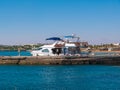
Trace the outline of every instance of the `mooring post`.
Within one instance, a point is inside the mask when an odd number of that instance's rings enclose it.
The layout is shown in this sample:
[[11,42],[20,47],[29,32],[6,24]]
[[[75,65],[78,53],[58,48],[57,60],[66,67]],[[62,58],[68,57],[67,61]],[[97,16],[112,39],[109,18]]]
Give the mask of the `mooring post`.
[[18,48],[18,56],[20,56],[20,48]]

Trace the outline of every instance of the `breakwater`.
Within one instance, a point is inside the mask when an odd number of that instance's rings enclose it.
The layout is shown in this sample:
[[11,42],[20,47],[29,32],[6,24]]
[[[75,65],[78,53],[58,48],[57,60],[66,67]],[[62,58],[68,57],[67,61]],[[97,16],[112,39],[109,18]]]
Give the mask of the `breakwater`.
[[35,57],[31,56],[10,56],[12,57],[8,56],[1,56],[0,59],[0,64],[2,65],[7,64],[11,64],[26,65],[86,65],[84,64],[93,65],[97,64],[100,65],[98,64],[103,65],[120,65],[120,56],[109,56],[95,57],[97,56],[91,57],[87,57],[71,56],[52,56],[54,57],[48,56],[41,56],[43,57],[39,56]]

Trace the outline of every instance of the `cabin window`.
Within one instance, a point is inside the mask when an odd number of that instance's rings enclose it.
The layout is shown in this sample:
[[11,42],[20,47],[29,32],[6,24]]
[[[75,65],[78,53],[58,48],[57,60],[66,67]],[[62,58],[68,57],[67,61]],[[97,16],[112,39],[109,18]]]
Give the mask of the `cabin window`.
[[53,54],[58,54],[58,55],[62,52],[61,48],[53,48],[52,51]]
[[49,50],[48,49],[44,49],[44,50],[41,51],[43,52],[49,52]]
[[41,50],[43,48],[38,48],[38,50]]

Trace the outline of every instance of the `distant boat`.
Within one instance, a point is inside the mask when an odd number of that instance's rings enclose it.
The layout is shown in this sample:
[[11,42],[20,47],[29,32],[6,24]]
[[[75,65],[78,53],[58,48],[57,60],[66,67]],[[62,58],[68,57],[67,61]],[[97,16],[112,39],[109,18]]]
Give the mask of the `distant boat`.
[[[69,41],[68,39],[66,40],[64,40],[58,37],[51,37],[46,39],[47,40],[52,40],[56,41],[52,44],[48,45],[44,45],[39,48],[39,50],[35,50],[31,51],[31,54],[34,56],[49,56],[64,55],[80,55],[80,42],[78,42],[78,38],[76,42]],[[77,37],[70,36],[66,38],[72,38],[72,39]]]

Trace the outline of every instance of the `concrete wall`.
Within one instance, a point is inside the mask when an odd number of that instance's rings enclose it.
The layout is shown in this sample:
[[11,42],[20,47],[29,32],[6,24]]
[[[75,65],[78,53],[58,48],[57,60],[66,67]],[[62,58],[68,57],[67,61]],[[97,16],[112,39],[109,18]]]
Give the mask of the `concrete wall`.
[[51,56],[45,57],[38,57],[40,56],[36,57],[31,56],[29,57],[20,57],[16,56],[18,57],[0,57],[0,62],[1,66],[3,64],[11,64],[26,65],[86,65],[84,64],[89,65],[120,65],[120,59],[119,55],[118,57],[114,57],[110,56],[112,57],[108,56],[110,57],[105,56],[107,57],[69,57],[71,56],[63,57],[58,56],[56,57],[49,57]]

